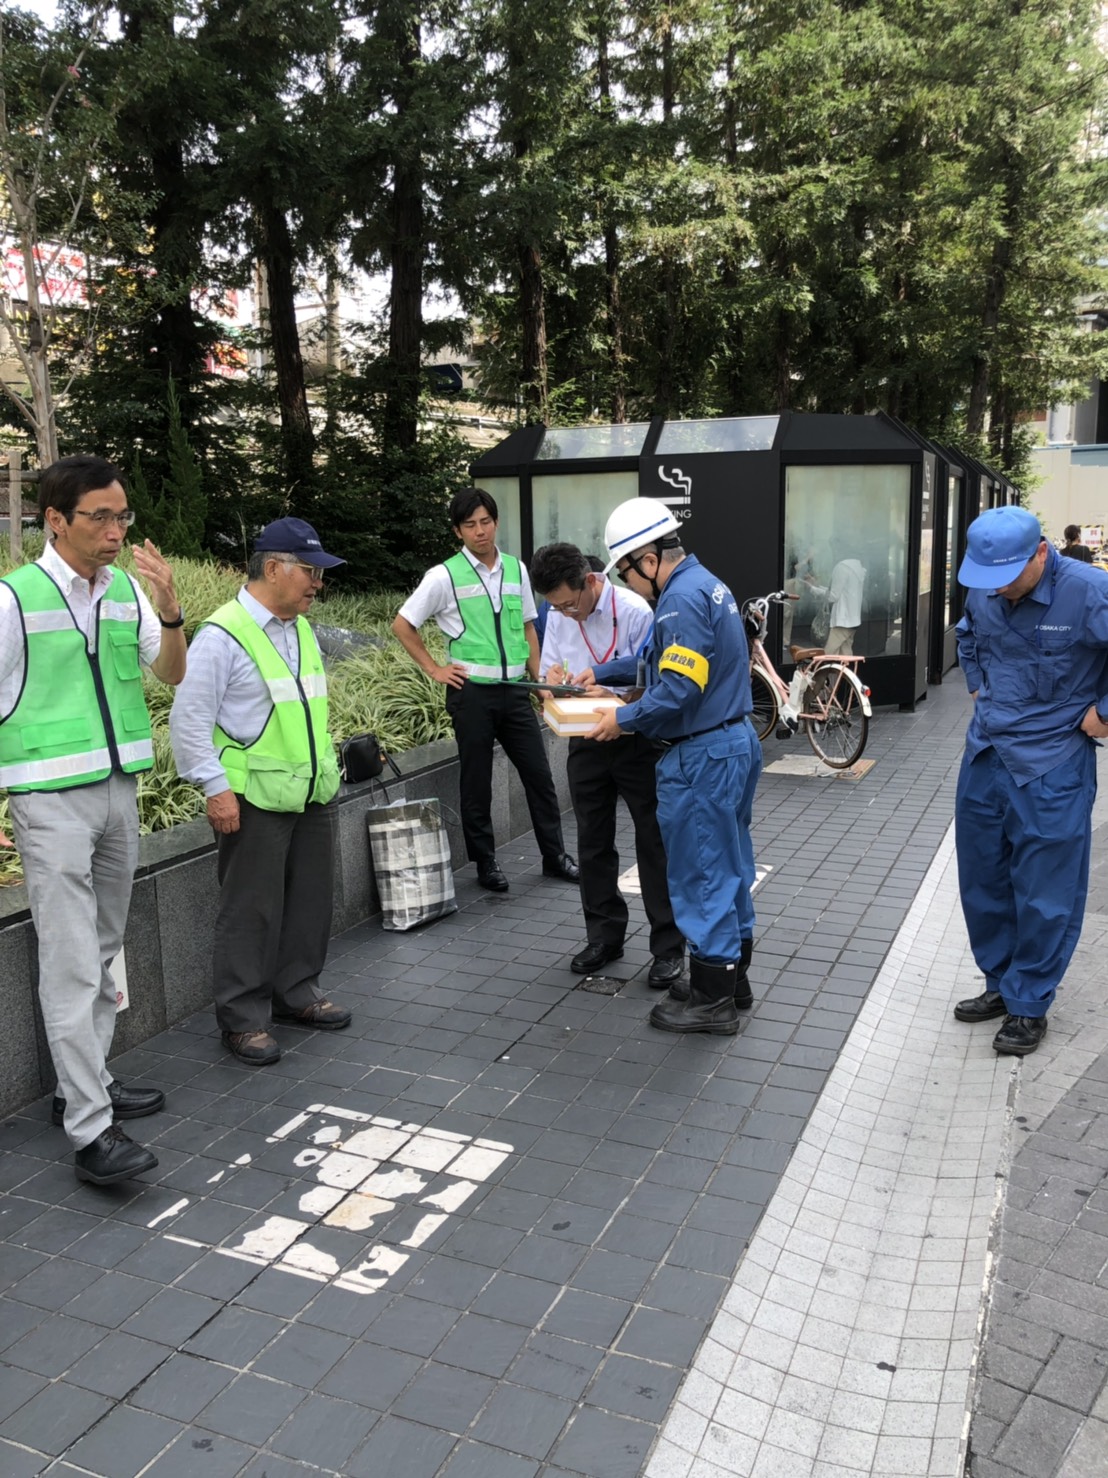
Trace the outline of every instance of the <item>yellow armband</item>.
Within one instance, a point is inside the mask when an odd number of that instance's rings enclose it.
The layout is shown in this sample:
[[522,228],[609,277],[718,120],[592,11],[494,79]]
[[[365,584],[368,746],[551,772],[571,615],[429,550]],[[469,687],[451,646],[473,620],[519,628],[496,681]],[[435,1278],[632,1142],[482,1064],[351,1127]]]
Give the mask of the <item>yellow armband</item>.
[[676,645],[670,645],[663,653],[659,661],[659,671],[674,671],[692,680],[702,692],[706,687],[709,677],[709,662],[704,656],[690,649]]

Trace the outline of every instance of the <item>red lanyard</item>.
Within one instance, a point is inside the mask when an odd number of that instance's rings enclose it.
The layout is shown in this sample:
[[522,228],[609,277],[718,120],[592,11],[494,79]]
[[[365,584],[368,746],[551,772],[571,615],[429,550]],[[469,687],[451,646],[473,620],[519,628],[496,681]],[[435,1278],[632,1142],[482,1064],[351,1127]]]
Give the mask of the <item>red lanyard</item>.
[[585,624],[581,622],[581,635],[595,664],[605,663],[613,656],[618,640],[618,626],[615,611],[615,589],[612,585],[611,617],[612,621],[612,635],[610,644],[605,654],[601,657],[592,646],[585,629]]

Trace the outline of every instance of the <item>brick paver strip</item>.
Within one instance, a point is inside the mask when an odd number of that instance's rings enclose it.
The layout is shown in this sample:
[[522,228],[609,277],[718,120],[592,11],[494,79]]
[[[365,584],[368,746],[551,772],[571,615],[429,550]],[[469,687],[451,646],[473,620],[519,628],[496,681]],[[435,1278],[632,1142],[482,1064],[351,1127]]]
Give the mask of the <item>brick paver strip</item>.
[[[129,1472],[188,1473],[189,1452],[211,1454],[212,1471],[278,1476],[310,1467],[343,1474],[637,1474],[793,1148],[949,820],[965,698],[948,683],[914,714],[880,713],[870,732],[874,768],[861,780],[766,775],[759,792],[755,830],[759,861],[770,869],[759,893],[759,944],[752,973],[757,1004],[737,1039],[667,1038],[647,1026],[645,919],[637,905],[615,996],[582,991],[567,962],[583,940],[576,892],[543,878],[530,841],[501,850],[513,890],[495,898],[460,876],[459,913],[414,936],[387,935],[372,921],[334,942],[325,987],[356,1009],[351,1032],[325,1035],[280,1028],[283,1060],[255,1073],[228,1061],[205,1011],[113,1064],[119,1075],[167,1085],[168,1111],[138,1127],[162,1159],[156,1184],[96,1190],[73,1181],[66,1144],[38,1104],[0,1126],[1,1358],[13,1373],[13,1410],[0,1405],[0,1472],[37,1472],[54,1456],[115,1478],[100,1432],[115,1433]],[[89,1377],[99,1349],[134,1380],[127,1390]],[[38,1424],[33,1403],[56,1392],[49,1423]]]

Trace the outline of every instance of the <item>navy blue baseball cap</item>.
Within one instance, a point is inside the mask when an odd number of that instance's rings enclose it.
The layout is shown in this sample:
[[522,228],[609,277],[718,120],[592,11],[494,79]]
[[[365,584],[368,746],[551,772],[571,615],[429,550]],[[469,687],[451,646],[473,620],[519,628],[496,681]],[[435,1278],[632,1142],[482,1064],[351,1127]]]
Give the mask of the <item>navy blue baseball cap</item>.
[[268,524],[255,539],[254,552],[293,554],[305,563],[321,568],[331,568],[345,564],[345,560],[325,552],[314,528],[305,521],[294,517],[284,517]]
[[1017,578],[1037,551],[1042,537],[1039,521],[1031,512],[1015,505],[986,510],[970,525],[967,536],[967,551],[958,572],[958,581],[969,588],[996,590],[1009,584]]

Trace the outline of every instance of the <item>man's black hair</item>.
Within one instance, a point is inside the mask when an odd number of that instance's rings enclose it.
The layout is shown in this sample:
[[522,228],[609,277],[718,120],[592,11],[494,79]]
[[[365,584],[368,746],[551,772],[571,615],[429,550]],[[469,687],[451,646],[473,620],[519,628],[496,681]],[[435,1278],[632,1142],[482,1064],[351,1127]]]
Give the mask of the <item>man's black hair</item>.
[[123,473],[113,464],[98,456],[76,455],[60,459],[43,470],[38,483],[38,500],[40,513],[44,516],[47,509],[53,508],[62,514],[68,523],[72,523],[77,504],[86,493],[107,488],[116,482],[125,487]]
[[529,564],[529,569],[533,587],[540,595],[545,596],[564,585],[576,593],[583,589],[591,567],[589,560],[575,544],[556,542],[544,546],[535,552]]
[[498,522],[499,516],[497,504],[492,495],[479,488],[471,486],[458,491],[452,498],[449,507],[450,526],[456,529],[474,514],[479,507],[484,507],[493,519]]

